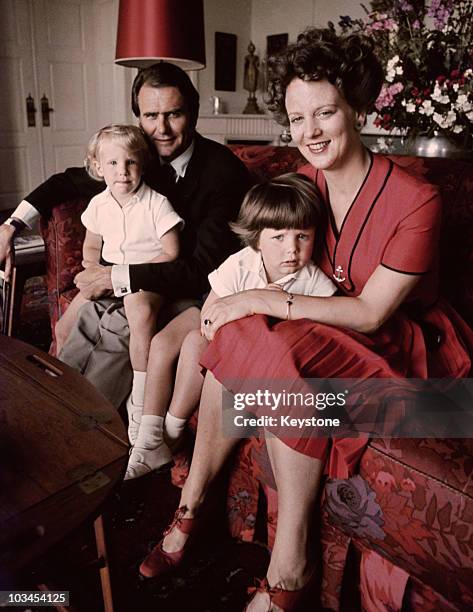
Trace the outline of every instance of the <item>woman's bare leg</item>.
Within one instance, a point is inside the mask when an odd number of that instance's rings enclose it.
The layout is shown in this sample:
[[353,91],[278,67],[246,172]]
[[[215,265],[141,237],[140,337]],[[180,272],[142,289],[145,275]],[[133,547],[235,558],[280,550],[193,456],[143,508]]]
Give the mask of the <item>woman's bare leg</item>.
[[[232,450],[241,439],[223,436],[222,425],[222,395],[223,387],[214,377],[211,372],[207,372],[204,383],[199,410],[199,416],[195,446],[189,474],[181,494],[180,505],[188,508],[183,518],[191,518],[197,513],[205,498],[209,488],[225,463]],[[164,538],[163,549],[168,552],[174,552],[182,549],[188,536],[178,529],[174,529]]]
[[[268,452],[278,491],[278,520],[275,541],[267,574],[269,586],[278,585],[287,590],[298,590],[306,584],[312,574],[312,564],[308,553],[309,533],[313,520],[316,501],[323,469],[323,464],[320,460],[307,456],[292,449],[276,437],[268,436],[266,440]],[[266,593],[258,593],[248,606],[248,612],[268,611],[269,598]],[[279,609],[274,605],[274,611]]]

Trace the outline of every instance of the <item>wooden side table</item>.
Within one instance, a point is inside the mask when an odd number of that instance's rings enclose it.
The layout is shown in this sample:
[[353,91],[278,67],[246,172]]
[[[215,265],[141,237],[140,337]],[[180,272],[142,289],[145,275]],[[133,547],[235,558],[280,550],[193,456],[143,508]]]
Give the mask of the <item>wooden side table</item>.
[[[128,447],[125,428],[116,410],[89,382],[76,371],[54,358],[20,341],[0,335],[0,569],[13,574],[42,554],[85,520],[99,513],[99,508],[122,477],[127,463]],[[113,611],[108,565],[100,570],[106,612]],[[106,554],[101,518],[95,521],[96,541],[99,553],[106,562]]]

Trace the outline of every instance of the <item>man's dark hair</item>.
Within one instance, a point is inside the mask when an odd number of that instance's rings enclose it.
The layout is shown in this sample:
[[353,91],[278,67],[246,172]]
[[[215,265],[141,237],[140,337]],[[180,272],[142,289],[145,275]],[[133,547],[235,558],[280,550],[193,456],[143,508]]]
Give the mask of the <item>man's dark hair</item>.
[[179,90],[185,101],[194,128],[197,122],[199,110],[199,94],[192,83],[187,73],[177,66],[173,64],[165,62],[159,62],[147,68],[140,70],[133,83],[132,90],[132,109],[135,116],[139,118],[140,112],[138,101],[138,94],[144,84],[157,88],[164,87],[175,87]]

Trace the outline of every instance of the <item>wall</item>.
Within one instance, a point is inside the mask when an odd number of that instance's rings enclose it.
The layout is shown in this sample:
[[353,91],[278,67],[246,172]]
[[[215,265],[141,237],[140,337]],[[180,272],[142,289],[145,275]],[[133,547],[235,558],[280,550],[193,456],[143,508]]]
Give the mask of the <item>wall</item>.
[[119,0],[93,0],[92,6],[95,28],[97,84],[98,92],[97,108],[98,112],[98,128],[111,123],[137,123],[131,110],[130,94],[132,82],[137,72],[131,68],[121,66],[114,64]]
[[[226,103],[228,113],[241,113],[246,103],[247,93],[243,89],[243,66],[248,44],[251,39],[255,45],[257,54],[263,61],[266,51],[266,35],[288,33],[290,42],[295,41],[297,34],[310,25],[325,25],[330,20],[337,23],[340,15],[362,16],[364,13],[358,0],[292,0],[221,0],[204,0],[206,39],[207,67],[195,76],[201,96],[201,114],[209,114],[211,109],[209,97],[218,94]],[[215,31],[237,34],[237,92],[214,92],[214,37]],[[264,107],[261,101],[261,91],[257,95],[260,107]]]
[[[227,113],[241,113],[246,103],[247,94],[243,89],[243,65],[244,59],[250,39],[251,27],[251,0],[204,0],[204,14],[206,34],[206,49],[207,65],[205,69],[195,74],[201,96],[201,114],[209,114],[211,110],[210,96],[219,95],[226,104]],[[237,34],[237,55],[236,92],[214,91],[214,43],[216,31]]]
[[293,0],[289,2],[285,0],[253,0],[252,9],[252,36],[259,55],[263,58],[266,51],[266,35],[289,33],[289,42],[295,42],[298,34],[310,25],[326,26],[328,21],[332,21],[337,25],[340,15],[349,15],[354,18],[365,15],[359,0],[333,0],[329,2],[325,0]]

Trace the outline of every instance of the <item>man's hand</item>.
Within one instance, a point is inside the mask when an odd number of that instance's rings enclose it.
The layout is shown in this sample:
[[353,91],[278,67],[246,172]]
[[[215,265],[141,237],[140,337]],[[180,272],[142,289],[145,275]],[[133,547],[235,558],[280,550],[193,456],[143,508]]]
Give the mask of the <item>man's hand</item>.
[[113,288],[111,280],[111,266],[103,266],[99,264],[91,265],[86,269],[76,275],[74,282],[81,293],[86,299],[91,300],[113,295]]
[[15,232],[15,229],[12,225],[0,225],[0,264],[5,263],[5,280],[9,282],[13,264],[13,240]]

